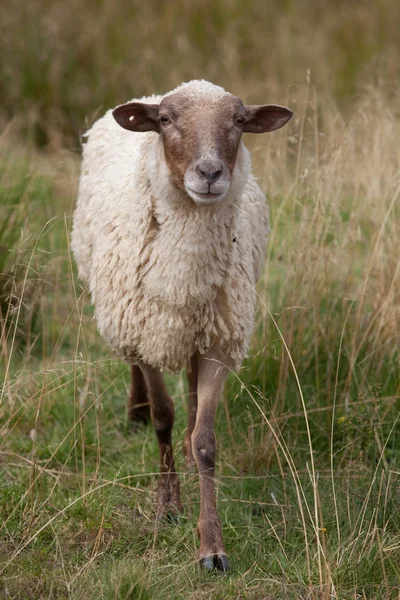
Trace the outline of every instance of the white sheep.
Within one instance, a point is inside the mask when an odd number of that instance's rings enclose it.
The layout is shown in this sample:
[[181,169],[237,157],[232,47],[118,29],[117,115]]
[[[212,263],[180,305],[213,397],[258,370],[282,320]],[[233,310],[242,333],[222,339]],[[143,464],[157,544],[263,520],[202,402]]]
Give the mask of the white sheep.
[[240,99],[205,81],[189,81],[166,95],[147,97],[119,106],[97,121],[87,134],[77,205],[74,215],[72,245],[80,276],[89,284],[99,330],[112,349],[132,365],[131,417],[141,420],[146,418],[149,408],[160,446],[161,468],[158,490],[158,516],[181,512],[179,481],[174,466],[171,437],[175,409],[163,382],[161,371],[177,372],[189,365],[189,416],[185,447],[188,464],[196,462],[199,470],[201,499],[199,524],[201,565],[207,569],[228,569],[215,502],[214,484],[215,446],[214,421],[219,396],[228,370],[238,368],[246,354],[255,312],[255,286],[262,268],[268,230],[268,207],[264,196],[252,174],[249,154],[241,140],[242,132],[262,133],[280,128],[291,119],[292,111],[277,105],[244,106]]

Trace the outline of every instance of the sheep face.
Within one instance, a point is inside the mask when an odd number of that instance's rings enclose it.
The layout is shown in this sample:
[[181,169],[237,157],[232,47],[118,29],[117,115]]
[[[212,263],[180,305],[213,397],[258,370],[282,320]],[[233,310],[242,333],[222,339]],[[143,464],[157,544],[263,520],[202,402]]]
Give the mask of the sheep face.
[[274,105],[245,106],[239,98],[227,93],[213,95],[189,94],[183,89],[164,97],[159,105],[136,102],[129,103],[116,108],[112,115],[123,128],[138,132],[154,131],[160,134],[165,157],[173,184],[188,195],[196,204],[205,205],[217,204],[223,200],[230,189],[238,151],[243,132],[261,133],[278,129],[287,123],[293,115],[288,108]]

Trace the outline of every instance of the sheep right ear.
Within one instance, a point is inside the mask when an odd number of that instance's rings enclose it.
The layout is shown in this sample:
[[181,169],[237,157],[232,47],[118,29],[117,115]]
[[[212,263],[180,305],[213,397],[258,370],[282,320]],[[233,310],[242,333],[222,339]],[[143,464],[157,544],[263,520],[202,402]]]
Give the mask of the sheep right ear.
[[159,109],[159,105],[136,102],[132,102],[116,107],[112,113],[114,118],[120,126],[128,130],[136,132],[143,132],[154,131],[160,134],[160,126],[158,117]]

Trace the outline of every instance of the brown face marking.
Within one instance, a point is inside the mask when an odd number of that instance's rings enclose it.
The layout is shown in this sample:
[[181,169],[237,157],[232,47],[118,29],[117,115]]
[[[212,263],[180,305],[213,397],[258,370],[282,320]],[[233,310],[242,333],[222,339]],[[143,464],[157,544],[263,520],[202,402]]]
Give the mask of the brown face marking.
[[227,94],[217,99],[201,97],[195,100],[188,98],[184,92],[178,92],[163,99],[160,105],[159,115],[165,156],[173,182],[179,188],[184,189],[184,177],[186,172],[191,165],[203,156],[209,155],[219,159],[223,162],[232,174],[235,164],[239,145],[242,133],[242,127],[236,123],[236,118],[241,115],[245,116],[245,109],[240,98]]
[[112,114],[121,127],[134,132],[154,131],[160,133],[165,157],[173,184],[184,191],[196,204],[209,205],[215,204],[223,200],[231,187],[242,132],[262,133],[278,129],[287,123],[292,116],[292,111],[285,107],[274,105],[244,106],[240,99],[225,92],[212,90],[208,93],[199,93],[189,85],[163,98],[159,106],[135,101],[115,108]]

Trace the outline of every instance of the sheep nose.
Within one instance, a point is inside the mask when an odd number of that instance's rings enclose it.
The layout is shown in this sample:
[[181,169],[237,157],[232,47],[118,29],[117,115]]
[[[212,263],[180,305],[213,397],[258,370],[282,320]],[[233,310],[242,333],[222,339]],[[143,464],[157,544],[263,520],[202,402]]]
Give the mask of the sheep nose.
[[221,166],[217,169],[216,170],[214,165],[214,167],[197,166],[196,170],[200,176],[204,178],[211,184],[215,182],[219,179],[221,175],[223,170],[222,166]]

